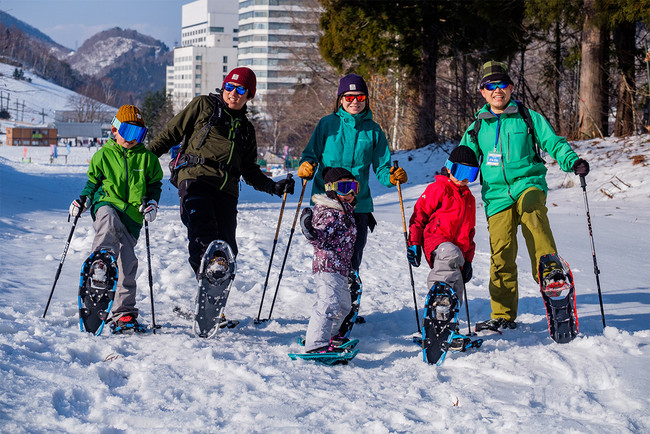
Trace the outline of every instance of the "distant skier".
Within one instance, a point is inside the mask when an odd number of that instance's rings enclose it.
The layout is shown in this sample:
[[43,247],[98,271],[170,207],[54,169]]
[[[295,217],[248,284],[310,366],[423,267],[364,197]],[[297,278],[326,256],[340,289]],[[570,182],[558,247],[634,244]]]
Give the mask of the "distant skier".
[[326,193],[315,194],[312,198],[315,209],[305,208],[301,215],[301,228],[304,235],[314,247],[313,268],[316,297],[306,335],[305,344],[305,352],[336,352],[338,346],[346,342],[345,338],[338,336],[338,330],[346,315],[351,309],[351,299],[347,277],[351,267],[351,262],[357,231],[354,216],[354,208],[359,190],[359,184],[351,172],[343,168],[323,168],[323,180]]
[[476,115],[476,120],[466,131],[460,144],[471,148],[481,162],[482,192],[490,237],[491,257],[490,280],[489,284],[492,312],[490,320],[477,324],[477,330],[484,329],[515,328],[518,308],[517,258],[517,232],[520,224],[528,249],[533,277],[538,282],[538,265],[541,256],[558,252],[547,215],[546,200],[547,186],[545,178],[547,170],[539,151],[544,151],[557,161],[563,171],[585,176],[589,173],[589,164],[572,150],[566,139],[556,135],[548,121],[540,114],[525,107],[512,98],[513,84],[504,64],[500,62],[490,61],[484,64],[480,90],[487,103]]
[[[138,261],[134,251],[143,223],[143,218],[150,222],[155,220],[161,191],[163,174],[158,158],[142,144],[147,132],[143,117],[139,109],[132,105],[125,105],[120,107],[112,122],[111,129],[114,139],[109,139],[106,144],[93,155],[87,173],[88,179],[79,199],[74,200],[70,206],[70,215],[75,216],[90,208],[96,234],[92,246],[93,253],[103,248],[117,258],[119,273],[116,291],[109,318],[113,332],[118,333],[124,330],[145,331],[144,327],[137,322],[138,310],[136,306],[136,277]],[[149,200],[143,204],[144,196]]]

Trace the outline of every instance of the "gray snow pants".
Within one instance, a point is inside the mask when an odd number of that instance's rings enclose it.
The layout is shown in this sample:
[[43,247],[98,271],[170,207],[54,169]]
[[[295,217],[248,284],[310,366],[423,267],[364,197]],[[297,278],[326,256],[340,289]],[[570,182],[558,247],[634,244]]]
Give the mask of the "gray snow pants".
[[111,311],[111,320],[115,320],[127,313],[137,317],[139,311],[136,307],[136,276],[138,265],[138,261],[134,251],[137,241],[121,221],[116,211],[112,206],[104,205],[97,210],[93,226],[96,232],[92,247],[93,252],[99,249],[105,249],[117,255],[118,279],[114,300]]
[[429,273],[427,279],[427,285],[429,289],[437,282],[443,282],[451,286],[456,293],[459,301],[459,306],[463,304],[464,284],[462,277],[461,269],[465,262],[463,255],[459,247],[453,243],[449,242],[443,242],[436,248],[432,254],[433,258],[433,267]]
[[337,273],[316,273],[314,276],[316,295],[316,301],[313,306],[311,317],[306,334],[305,345],[305,352],[328,345],[333,335],[333,331],[338,331],[342,322],[351,309],[351,299],[347,277]]

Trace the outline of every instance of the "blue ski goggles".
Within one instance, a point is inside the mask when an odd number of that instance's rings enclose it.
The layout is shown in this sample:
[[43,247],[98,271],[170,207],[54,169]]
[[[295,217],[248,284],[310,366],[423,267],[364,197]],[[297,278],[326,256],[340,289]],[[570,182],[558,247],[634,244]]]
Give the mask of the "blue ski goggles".
[[118,131],[120,135],[125,141],[130,142],[136,139],[138,143],[142,143],[148,131],[147,127],[143,127],[133,124],[120,122],[115,116],[111,123]]
[[453,163],[447,159],[445,166],[456,179],[461,181],[466,180],[470,182],[474,182],[478,176],[479,168],[480,167],[470,166],[460,163]]
[[351,193],[358,194],[359,190],[359,183],[356,181],[338,181],[334,182],[325,184],[325,191],[334,191],[340,195],[346,195]]

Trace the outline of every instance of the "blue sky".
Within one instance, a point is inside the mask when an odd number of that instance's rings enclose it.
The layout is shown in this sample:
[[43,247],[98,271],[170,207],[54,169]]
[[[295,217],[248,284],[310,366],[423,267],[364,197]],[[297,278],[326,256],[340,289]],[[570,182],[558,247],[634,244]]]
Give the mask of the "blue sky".
[[143,34],[160,40],[172,49],[175,44],[180,42],[182,5],[194,0],[0,0],[0,9],[38,29],[63,46],[73,49],[78,48],[86,40],[100,31],[115,27],[136,30]]

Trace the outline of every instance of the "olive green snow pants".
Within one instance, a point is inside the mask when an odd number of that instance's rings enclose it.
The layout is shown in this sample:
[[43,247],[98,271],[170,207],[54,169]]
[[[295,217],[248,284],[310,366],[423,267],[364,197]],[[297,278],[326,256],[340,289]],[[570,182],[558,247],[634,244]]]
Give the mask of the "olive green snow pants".
[[488,227],[490,238],[491,260],[489,290],[491,298],[492,318],[504,318],[513,322],[517,316],[518,300],[517,267],[516,260],[518,247],[517,236],[518,225],[522,226],[522,233],[526,243],[531,263],[533,278],[538,282],[537,267],[541,256],[557,252],[556,246],[552,233],[547,215],[546,198],[545,193],[534,186],[525,191],[512,206],[498,213],[488,217]]

